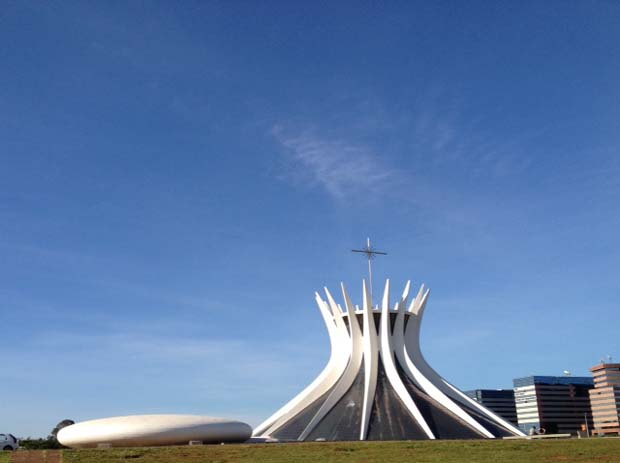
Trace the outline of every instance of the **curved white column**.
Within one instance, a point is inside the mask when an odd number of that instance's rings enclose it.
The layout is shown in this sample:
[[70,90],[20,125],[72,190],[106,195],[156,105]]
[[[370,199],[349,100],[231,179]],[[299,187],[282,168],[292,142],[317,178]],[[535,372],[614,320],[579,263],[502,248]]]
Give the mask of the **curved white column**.
[[371,296],[365,280],[363,280],[363,319],[364,331],[363,335],[364,353],[364,393],[360,434],[360,440],[365,440],[367,435],[376,389],[378,366],[378,346],[377,333],[374,321],[373,306]]
[[417,407],[399,376],[394,360],[391,342],[389,308],[389,296],[390,284],[388,279],[385,287],[381,312],[380,334],[381,340],[381,347],[380,351],[387,378],[396,393],[416,422],[430,439],[435,439],[435,436]]
[[469,397],[448,382],[435,371],[426,361],[421,351],[419,342],[421,322],[423,315],[430,293],[430,289],[426,290],[420,298],[424,286],[422,286],[418,295],[409,308],[410,317],[405,334],[405,344],[407,356],[417,368],[420,373],[429,380],[429,382],[447,396],[456,402],[463,403],[477,410],[502,427],[510,432],[520,436],[524,435],[518,428]]
[[[392,337],[393,348],[399,363],[405,373],[411,380],[434,400],[451,412],[485,437],[490,438],[495,437],[490,432],[463,410],[459,405],[454,402],[422,374],[410,357],[405,344],[404,338],[405,324],[404,325],[410,282],[408,282],[400,302],[396,306],[397,315]],[[424,286],[423,284],[414,302],[420,300]],[[410,318],[409,323],[413,323]]]
[[257,427],[254,431],[253,436],[269,436],[302,410],[311,404],[334,386],[343,373],[349,358],[349,350],[345,346],[349,336],[341,317],[335,316],[329,308],[326,302],[322,300],[319,294],[315,292],[315,299],[320,310],[328,330],[331,347],[330,358],[326,366],[316,379],[299,394]]
[[[320,422],[347,392],[352,385],[360,370],[362,362],[363,355],[362,334],[352,304],[347,302],[346,305],[350,331],[349,343],[350,359],[342,375],[336,385],[330,393],[325,401],[300,435],[298,440],[302,441],[306,439]],[[340,312],[340,309],[329,292],[325,287],[326,294],[332,311],[336,311]],[[343,293],[347,294],[343,284]],[[344,324],[340,316],[340,322]]]

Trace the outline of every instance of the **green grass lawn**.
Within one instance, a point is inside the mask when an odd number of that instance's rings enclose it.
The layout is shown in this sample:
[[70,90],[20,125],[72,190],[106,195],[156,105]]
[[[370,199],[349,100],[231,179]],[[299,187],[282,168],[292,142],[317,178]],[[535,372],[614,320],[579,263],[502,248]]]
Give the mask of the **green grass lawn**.
[[8,463],[10,459],[11,453],[7,451],[1,451],[0,449],[0,463]]
[[64,450],[63,463],[114,463],[131,461],[137,463],[197,463],[264,462],[275,463],[306,462],[397,463],[404,462],[427,463],[495,463],[500,462],[519,463],[542,462],[569,462],[620,463],[620,439],[606,439],[600,438],[547,441],[447,441],[359,442],[237,445],[119,449]]

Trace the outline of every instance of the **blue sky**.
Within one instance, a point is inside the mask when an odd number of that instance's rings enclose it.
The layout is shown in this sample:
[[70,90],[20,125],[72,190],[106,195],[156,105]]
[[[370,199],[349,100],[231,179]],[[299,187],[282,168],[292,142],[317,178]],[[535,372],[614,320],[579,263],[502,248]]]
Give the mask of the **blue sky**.
[[329,345],[312,292],[344,282],[359,303],[366,265],[348,250],[362,245],[367,235],[390,255],[375,262],[375,282],[390,277],[398,289],[409,279],[432,287],[421,343],[430,364],[460,388],[511,387],[512,378],[534,374],[586,373],[604,355],[620,356],[619,342],[620,62],[620,4],[614,1],[480,2],[198,2],[49,2],[5,2],[0,13],[0,352],[0,431],[26,436],[46,435],[61,418],[84,419],[135,413],[191,413],[235,417],[256,425],[313,379],[327,360]]

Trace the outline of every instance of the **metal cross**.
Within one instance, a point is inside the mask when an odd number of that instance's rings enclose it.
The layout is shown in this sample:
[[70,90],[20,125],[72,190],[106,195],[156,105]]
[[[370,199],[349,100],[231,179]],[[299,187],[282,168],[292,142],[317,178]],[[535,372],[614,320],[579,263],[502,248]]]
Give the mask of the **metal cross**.
[[366,254],[368,261],[369,283],[370,293],[372,298],[372,273],[371,260],[377,255],[387,255],[386,252],[377,251],[372,248],[370,238],[367,238],[367,244],[365,249],[361,249],[359,250],[353,249],[352,252],[361,253]]

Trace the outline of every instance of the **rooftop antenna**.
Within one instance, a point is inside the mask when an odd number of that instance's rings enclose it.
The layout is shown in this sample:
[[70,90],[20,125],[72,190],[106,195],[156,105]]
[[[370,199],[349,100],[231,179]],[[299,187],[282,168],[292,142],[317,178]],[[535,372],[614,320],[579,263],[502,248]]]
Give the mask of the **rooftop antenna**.
[[372,299],[372,273],[371,260],[377,255],[387,255],[386,252],[377,251],[372,248],[370,238],[367,238],[367,243],[365,249],[353,249],[352,252],[361,253],[365,254],[367,258],[368,262],[369,281],[370,293]]

